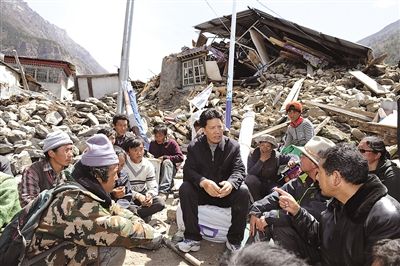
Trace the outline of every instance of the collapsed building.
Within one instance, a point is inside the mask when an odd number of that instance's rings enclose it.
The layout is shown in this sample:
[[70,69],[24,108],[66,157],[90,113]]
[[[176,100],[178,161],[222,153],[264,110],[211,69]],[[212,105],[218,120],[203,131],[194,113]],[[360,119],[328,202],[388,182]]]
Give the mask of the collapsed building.
[[[349,41],[325,34],[284,19],[275,17],[257,9],[250,8],[237,13],[236,34],[234,61],[234,102],[232,117],[233,127],[230,132],[237,136],[241,118],[245,109],[253,109],[256,113],[255,132],[281,124],[280,131],[272,132],[280,137],[286,127],[282,124],[285,118],[282,112],[285,103],[289,100],[299,100],[306,104],[306,110],[311,110],[312,118],[317,125],[329,116],[336,118],[341,123],[350,121],[351,125],[340,128],[349,133],[359,128],[370,134],[381,134],[387,143],[396,143],[397,124],[395,119],[397,113],[396,96],[399,90],[399,75],[395,68],[383,65],[384,55],[373,58],[372,49]],[[181,52],[167,56],[163,60],[159,87],[154,89],[150,97],[158,97],[157,106],[162,109],[175,109],[181,112],[190,112],[187,101],[212,82],[216,85],[211,96],[210,105],[225,109],[224,100],[227,71],[231,16],[222,16],[194,26],[200,33],[192,48],[184,47]],[[142,99],[146,98],[150,90],[141,91]],[[335,121],[325,122],[325,127],[329,127]],[[380,125],[380,120],[387,116],[391,116]],[[333,138],[339,134],[332,134]]]

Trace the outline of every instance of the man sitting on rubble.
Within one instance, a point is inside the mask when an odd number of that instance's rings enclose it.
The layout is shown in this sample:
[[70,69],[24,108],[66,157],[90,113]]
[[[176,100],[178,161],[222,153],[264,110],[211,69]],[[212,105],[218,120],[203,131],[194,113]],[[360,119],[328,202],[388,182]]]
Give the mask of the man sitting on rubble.
[[31,201],[36,198],[41,191],[52,188],[59,184],[65,183],[66,179],[65,175],[62,171],[72,163],[73,155],[72,147],[73,149],[72,141],[67,133],[60,131],[54,131],[56,132],[49,133],[44,141],[43,147],[43,151],[46,157],[34,163],[23,171],[21,182],[19,184],[19,193],[20,203],[22,207],[26,205]]
[[120,147],[123,148],[123,145],[127,138],[130,138],[135,137],[135,134],[130,131],[129,132],[130,127],[128,117],[124,114],[116,114],[113,118],[112,124],[115,131],[116,132],[115,145]]
[[117,178],[118,164],[118,159],[109,140],[103,134],[96,134],[87,140],[88,149],[83,153],[82,158],[75,166],[72,175],[74,181],[68,184],[75,184],[78,188],[71,188],[61,192],[54,197],[47,210],[43,213],[26,254],[27,258],[31,259],[45,252],[49,253],[34,264],[40,265],[123,265],[126,249],[131,249],[135,247],[141,247],[150,249],[159,248],[162,238],[155,230],[136,215],[114,203],[110,197],[110,193],[113,189]]
[[150,142],[149,151],[154,157],[161,160],[160,177],[160,186],[159,188],[160,194],[168,195],[172,191],[173,185],[173,179],[177,171],[177,167],[176,165],[184,160],[184,157],[178,144],[175,140],[167,138],[168,129],[165,124],[159,124],[154,127],[153,133],[154,135],[154,140]]
[[272,192],[272,188],[278,186],[278,171],[280,165],[289,165],[289,167],[294,167],[296,158],[294,156],[282,155],[274,149],[277,148],[277,142],[274,136],[265,134],[256,139],[258,146],[248,157],[247,168],[248,175],[246,177],[245,182],[252,196],[252,202],[259,200]]
[[[251,236],[261,236],[262,240],[268,240],[272,238],[286,249],[297,252],[300,257],[305,258],[309,258],[312,263],[319,261],[319,254],[315,248],[302,241],[301,237],[296,231],[291,222],[290,217],[286,212],[279,207],[279,193],[273,192],[264,198],[255,202],[250,208],[250,230]],[[297,178],[290,181],[282,186],[282,190],[293,196],[298,201],[300,205],[311,213],[319,220],[321,212],[326,209],[328,198],[322,196],[316,179],[318,172],[318,163],[320,160],[318,153],[336,145],[331,141],[322,137],[315,136],[303,147],[298,147],[302,153],[300,160],[300,167],[304,173]]]
[[228,232],[226,246],[231,251],[239,249],[243,238],[246,224],[246,217],[248,212],[249,200],[247,185],[243,184],[245,176],[245,168],[240,155],[240,146],[236,141],[223,135],[224,129],[222,114],[215,109],[208,109],[202,113],[199,120],[201,126],[204,130],[204,135],[195,139],[189,144],[187,156],[183,171],[184,172],[183,183],[179,190],[180,201],[185,229],[183,241],[178,243],[177,246],[182,252],[197,251],[200,249],[200,240],[202,239],[198,223],[198,206],[208,204],[226,208],[230,207],[232,215],[231,225]]
[[323,196],[333,197],[326,210],[321,215],[320,221],[316,220],[306,209],[301,207],[289,193],[277,188],[276,191],[280,193],[279,204],[283,209],[291,214],[294,227],[302,236],[304,243],[319,247],[322,265],[371,265],[372,259],[372,250],[377,241],[384,239],[395,239],[400,237],[400,203],[387,194],[387,190],[376,175],[368,175],[368,163],[353,144],[340,144],[320,153],[319,170],[317,177]]
[[131,194],[131,200],[139,216],[147,222],[150,221],[152,215],[164,209],[165,203],[163,199],[158,196],[158,185],[155,178],[155,169],[151,162],[146,158],[144,158],[144,143],[142,139],[138,138],[128,138],[124,144],[124,148],[128,156],[127,157],[123,170],[127,173],[130,184],[131,191],[127,191],[127,193]]

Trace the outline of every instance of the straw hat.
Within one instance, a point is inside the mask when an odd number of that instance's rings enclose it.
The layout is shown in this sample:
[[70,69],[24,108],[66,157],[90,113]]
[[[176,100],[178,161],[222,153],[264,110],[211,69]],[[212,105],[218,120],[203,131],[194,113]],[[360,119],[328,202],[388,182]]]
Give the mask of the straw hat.
[[295,146],[297,148],[312,161],[316,164],[318,164],[321,158],[320,158],[318,154],[320,151],[324,151],[331,147],[335,146],[335,144],[330,140],[326,138],[317,136],[315,136],[309,140],[305,145],[304,147]]

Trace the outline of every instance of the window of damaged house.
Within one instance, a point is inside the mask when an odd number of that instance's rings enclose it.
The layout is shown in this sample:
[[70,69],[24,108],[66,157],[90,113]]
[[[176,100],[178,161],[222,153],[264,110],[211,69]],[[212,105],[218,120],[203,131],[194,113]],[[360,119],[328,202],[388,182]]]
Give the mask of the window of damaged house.
[[36,80],[39,82],[47,82],[48,70],[49,69],[43,68],[38,68],[36,74]]
[[24,67],[24,70],[25,74],[29,75],[33,78],[37,77],[36,76],[36,69],[31,67]]
[[200,57],[198,58],[190,59],[182,62],[182,68],[183,86],[193,85],[198,84],[205,84],[206,82],[205,69],[204,65],[205,59],[205,57]]
[[36,79],[38,82],[51,83],[60,83],[61,75],[60,75],[61,70],[60,69],[44,68],[37,68],[36,71]]
[[49,69],[49,73],[48,80],[49,83],[60,83],[60,74],[61,74],[59,69]]

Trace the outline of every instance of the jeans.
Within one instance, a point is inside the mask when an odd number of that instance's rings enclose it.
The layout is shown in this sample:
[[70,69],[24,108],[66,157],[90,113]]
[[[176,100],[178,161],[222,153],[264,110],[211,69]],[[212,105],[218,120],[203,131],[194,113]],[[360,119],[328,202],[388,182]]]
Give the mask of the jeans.
[[198,225],[198,206],[207,204],[225,208],[231,207],[232,221],[227,235],[228,241],[232,244],[239,245],[243,239],[249,205],[249,193],[246,185],[243,184],[238,190],[234,189],[230,194],[223,198],[211,197],[204,189],[195,187],[191,182],[184,181],[179,190],[180,200],[185,228],[184,234],[185,238],[197,241],[201,241],[200,229]]
[[102,266],[114,266],[123,265],[125,259],[126,253],[126,249],[123,247],[99,247],[99,265]]
[[167,159],[162,162],[160,170],[160,181],[159,192],[167,194],[171,192],[173,185],[173,179],[176,173],[176,168],[172,161],[168,159]]

